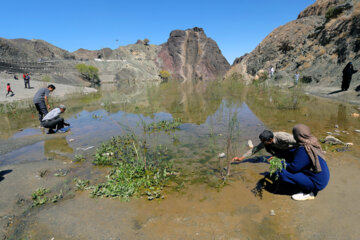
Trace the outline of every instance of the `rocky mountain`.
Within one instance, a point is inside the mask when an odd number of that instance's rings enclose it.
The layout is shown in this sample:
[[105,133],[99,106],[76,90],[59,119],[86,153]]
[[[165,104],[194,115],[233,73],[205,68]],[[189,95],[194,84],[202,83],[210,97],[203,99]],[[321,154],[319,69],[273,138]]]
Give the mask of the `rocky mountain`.
[[159,67],[168,71],[177,79],[188,80],[214,80],[224,75],[230,66],[226,59],[225,59],[215,41],[207,37],[203,29],[196,27],[192,29],[171,31],[168,41],[164,44],[163,44],[158,56],[158,63]]
[[34,40],[20,39],[14,39],[10,40],[8,39],[0,38],[0,59],[18,62],[22,62],[37,61],[41,59],[51,60],[56,59],[68,60],[75,59],[75,56],[67,51],[57,47],[45,41],[33,39]]
[[[0,70],[21,71],[41,72],[46,69],[48,75],[52,71],[56,73],[70,71],[76,72],[74,66],[79,63],[83,63],[93,65],[99,68],[100,72],[100,79],[103,75],[103,81],[108,82],[132,82],[160,80],[159,73],[162,69],[169,71],[173,79],[183,80],[199,80],[210,81],[223,76],[230,67],[229,63],[225,59],[215,41],[205,35],[204,30],[196,27],[192,29],[172,31],[167,42],[161,45],[148,44],[149,40],[139,40],[134,44],[123,46],[113,50],[109,48],[105,48],[98,50],[92,50],[80,49],[72,53],[54,46],[44,41],[40,40],[12,39],[12,40],[0,38]],[[45,61],[47,65],[51,61],[51,66],[44,66]],[[22,62],[27,62],[25,68]]]
[[[250,53],[236,59],[226,76],[230,76],[234,73],[240,73],[245,81],[249,82],[259,78],[263,80],[267,78],[268,70],[273,66],[275,69],[274,79],[268,80],[274,84],[292,84],[295,72],[298,71],[303,78],[314,84],[332,86],[338,86],[341,82],[342,70],[349,61],[352,61],[355,69],[360,69],[360,0],[318,0],[300,13],[297,19],[277,28],[273,31]],[[360,77],[353,79],[360,82]]]

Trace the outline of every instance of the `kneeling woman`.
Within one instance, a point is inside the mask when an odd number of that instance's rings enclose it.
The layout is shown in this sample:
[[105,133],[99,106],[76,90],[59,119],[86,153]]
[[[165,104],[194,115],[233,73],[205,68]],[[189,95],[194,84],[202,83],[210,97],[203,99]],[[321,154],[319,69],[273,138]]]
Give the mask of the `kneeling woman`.
[[293,153],[294,154],[291,162],[287,164],[286,168],[279,174],[282,181],[293,184],[300,188],[302,192],[292,195],[293,200],[307,200],[314,199],[318,192],[327,186],[330,176],[328,167],[322,153],[321,147],[316,137],[312,136],[310,130],[306,125],[298,124],[293,129],[293,135],[299,146]]

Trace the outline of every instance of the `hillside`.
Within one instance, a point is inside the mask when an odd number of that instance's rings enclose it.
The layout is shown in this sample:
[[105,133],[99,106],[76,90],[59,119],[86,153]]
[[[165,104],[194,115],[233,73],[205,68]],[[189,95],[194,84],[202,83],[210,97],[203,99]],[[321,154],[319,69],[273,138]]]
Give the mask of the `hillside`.
[[[293,85],[295,71],[300,72],[300,78],[305,78],[309,81],[311,86],[324,86],[340,88],[342,77],[342,70],[348,62],[352,61],[355,69],[360,69],[360,1],[343,0],[318,0],[300,13],[297,19],[277,28],[273,31],[250,53],[236,59],[227,74],[228,77],[235,72],[242,74],[244,80],[249,83],[256,79],[263,80],[267,78],[267,74],[272,65],[275,69],[275,76],[270,80],[266,80],[270,83],[276,85]],[[360,84],[360,75],[353,75],[352,88]]]
[[78,85],[83,85],[83,83],[76,74],[75,65],[79,63],[83,63],[95,66],[99,68],[100,78],[103,82],[115,82],[121,84],[136,83],[154,81],[160,81],[159,72],[164,69],[171,74],[172,78],[181,81],[196,80],[211,81],[222,77],[230,67],[229,63],[225,59],[215,41],[207,37],[203,29],[196,27],[192,29],[172,31],[167,42],[160,45],[149,44],[143,40],[139,40],[134,44],[123,46],[113,50],[109,48],[105,48],[98,50],[92,50],[80,49],[72,53],[52,45],[42,40],[10,39],[0,38],[0,71],[5,71],[11,74],[16,73],[29,72],[40,75],[45,74],[52,76],[52,79],[60,83],[68,83]]

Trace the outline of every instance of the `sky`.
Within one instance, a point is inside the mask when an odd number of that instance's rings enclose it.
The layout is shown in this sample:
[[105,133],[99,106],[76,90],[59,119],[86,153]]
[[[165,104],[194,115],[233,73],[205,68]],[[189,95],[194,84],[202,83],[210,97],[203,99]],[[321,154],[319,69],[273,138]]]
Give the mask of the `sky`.
[[296,19],[299,13],[316,0],[223,0],[219,1],[205,0],[182,0],[177,1],[171,0],[166,1],[156,0],[151,1],[137,0],[129,0],[125,1],[119,0],[56,0],[0,0],[2,10],[0,16],[0,37],[11,39],[17,38],[34,39],[42,39],[56,46],[67,50],[71,52],[81,48],[93,50],[109,47],[113,49],[122,46],[135,43],[139,39],[149,38],[151,44],[161,44],[167,41],[171,31],[178,29],[184,30],[195,27],[203,28],[207,36],[215,40],[226,59],[232,64],[234,59],[252,51],[268,34],[278,27]]

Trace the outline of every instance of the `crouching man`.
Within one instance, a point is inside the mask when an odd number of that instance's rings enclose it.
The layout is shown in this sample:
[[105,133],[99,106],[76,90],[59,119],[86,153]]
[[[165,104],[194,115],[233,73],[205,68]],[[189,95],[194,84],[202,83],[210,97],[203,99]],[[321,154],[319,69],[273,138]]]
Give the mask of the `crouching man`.
[[42,119],[42,123],[43,127],[48,128],[49,128],[48,134],[51,134],[61,130],[65,126],[70,126],[70,124],[64,122],[64,118],[61,118],[60,115],[61,114],[64,112],[65,112],[66,108],[64,105],[60,105],[59,107],[55,108],[51,111],[45,115],[46,116]]

